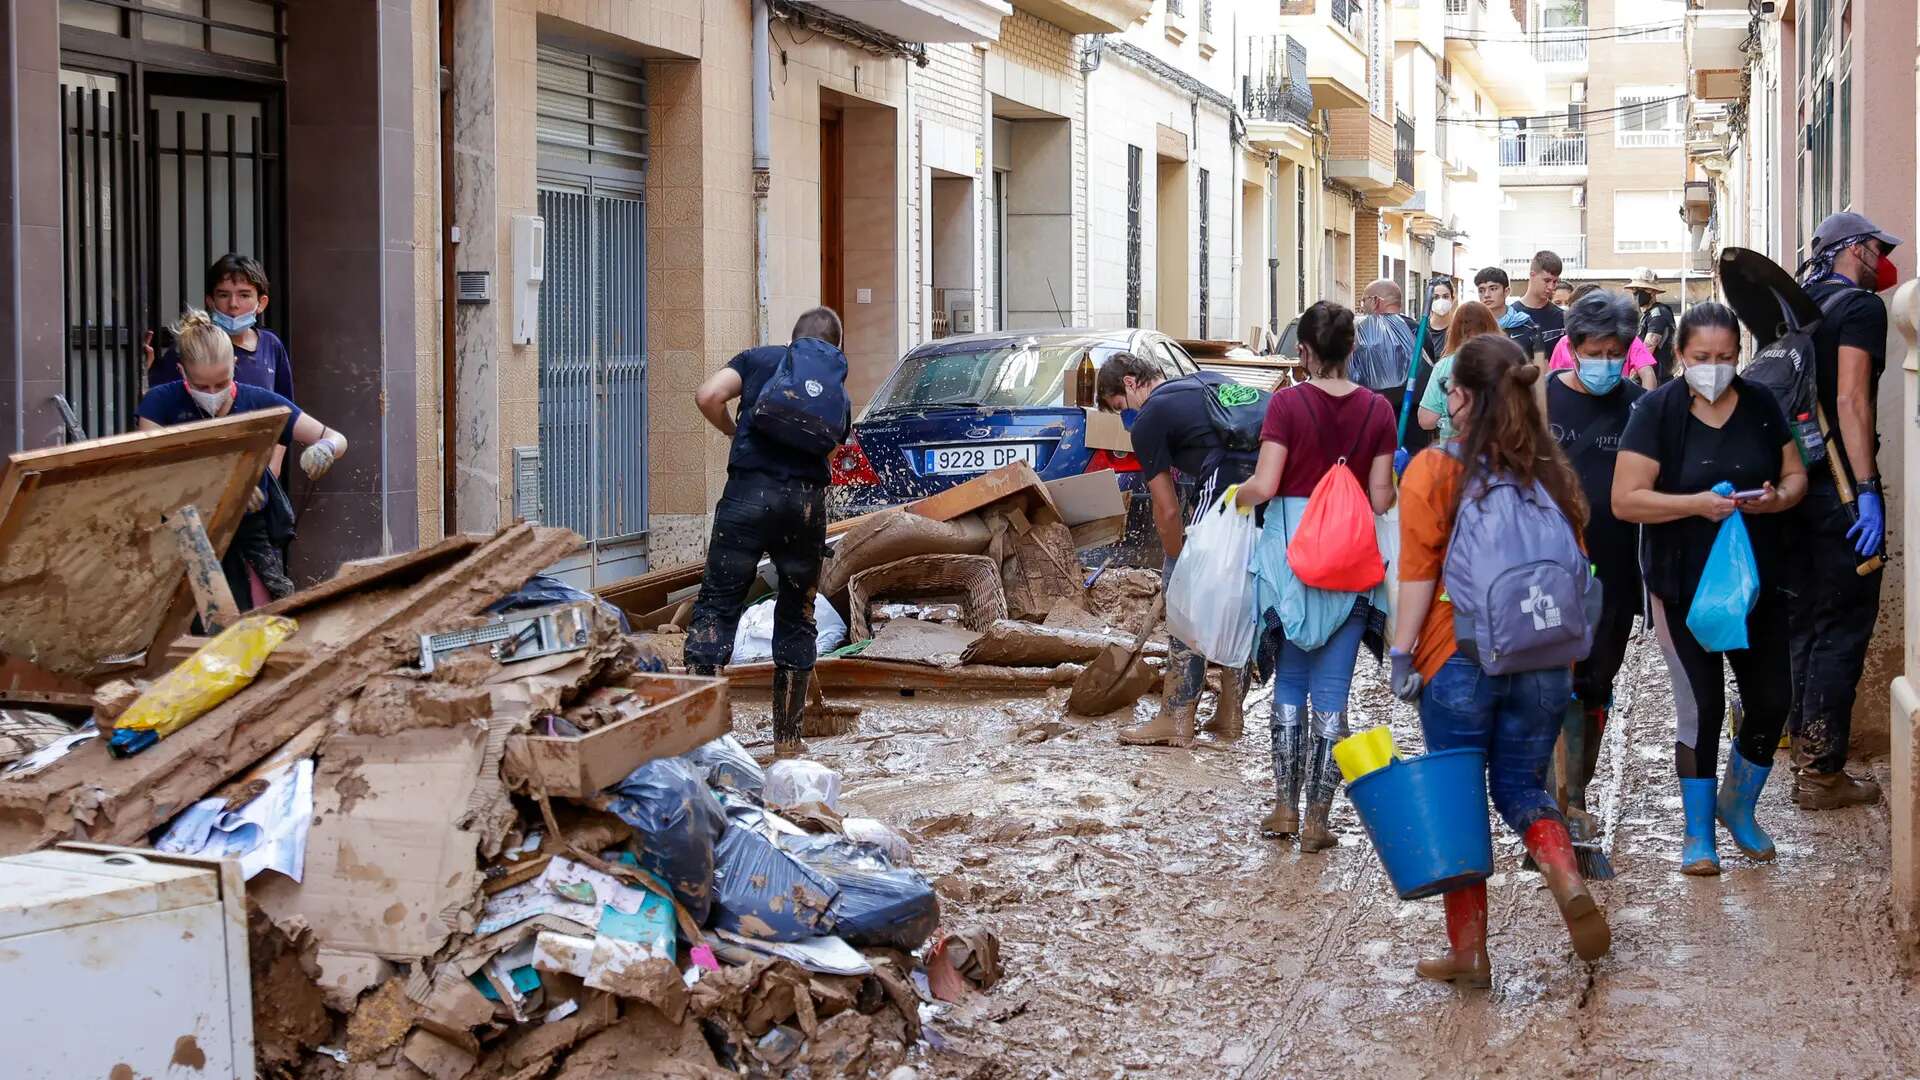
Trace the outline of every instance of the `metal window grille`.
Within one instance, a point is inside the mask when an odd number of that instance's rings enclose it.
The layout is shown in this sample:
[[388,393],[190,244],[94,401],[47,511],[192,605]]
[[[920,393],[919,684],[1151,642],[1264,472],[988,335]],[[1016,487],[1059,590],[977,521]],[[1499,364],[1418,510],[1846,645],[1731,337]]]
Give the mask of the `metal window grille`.
[[1184,16],[1185,12],[1185,7],[1184,0],[1166,0],[1166,10],[1169,16]]
[[63,145],[61,203],[64,253],[62,279],[65,313],[65,392],[89,435],[104,435],[129,430],[141,387],[141,363],[133,327],[137,315],[136,280],[139,274],[134,222],[138,203],[134,148],[129,129],[132,117],[119,77],[63,72],[60,104]]
[[570,527],[594,543],[626,540],[647,530],[646,268],[644,183],[647,158],[644,82],[639,69],[542,44],[539,48],[537,126],[541,181],[538,206],[545,221],[545,275],[540,297],[540,500],[546,522]]
[[1837,116],[1834,129],[1834,163],[1837,174],[1837,193],[1835,209],[1845,209],[1851,205],[1851,179],[1850,170],[1851,148],[1851,77],[1850,66],[1843,56],[1840,69],[1845,72],[1840,81],[1836,95],[1837,103]]
[[1308,187],[1306,171],[1296,166],[1294,170],[1295,182],[1295,209],[1296,265],[1296,309],[1303,312],[1306,307],[1308,291],[1307,252]]
[[1412,119],[1403,113],[1397,113],[1395,123],[1395,151],[1396,179],[1401,183],[1412,185],[1415,180],[1415,132]]
[[1251,119],[1294,123],[1304,128],[1311,125],[1312,102],[1305,45],[1289,35],[1252,35],[1247,40],[1247,65],[1241,79],[1243,109]]
[[1143,152],[1141,147],[1128,145],[1127,197],[1127,227],[1126,308],[1127,326],[1134,327],[1140,326],[1142,282],[1142,250]]
[[1213,25],[1213,0],[1201,0],[1199,11],[1199,26],[1202,33],[1211,32]]
[[1201,168],[1197,172],[1198,214],[1198,334],[1203,340],[1209,336],[1210,297],[1210,176],[1208,170]]
[[277,67],[283,62],[286,37],[283,27],[285,0],[59,0],[60,25],[87,33],[109,35],[140,42],[143,53],[160,59],[167,51],[189,51],[252,65]]

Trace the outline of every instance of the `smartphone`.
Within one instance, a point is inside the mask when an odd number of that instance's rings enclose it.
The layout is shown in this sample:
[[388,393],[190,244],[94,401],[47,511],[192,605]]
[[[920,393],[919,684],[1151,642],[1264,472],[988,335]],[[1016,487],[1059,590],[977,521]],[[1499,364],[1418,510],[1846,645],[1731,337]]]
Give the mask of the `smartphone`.
[[1729,498],[1737,502],[1763,498],[1767,493],[1765,488],[1735,491]]

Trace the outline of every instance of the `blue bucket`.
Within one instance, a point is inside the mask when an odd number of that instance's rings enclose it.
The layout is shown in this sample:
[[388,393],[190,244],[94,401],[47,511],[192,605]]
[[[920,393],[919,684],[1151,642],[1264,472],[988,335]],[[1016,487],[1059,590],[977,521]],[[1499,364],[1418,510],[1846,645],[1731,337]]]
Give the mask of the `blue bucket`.
[[1347,791],[1399,897],[1408,900],[1430,897],[1488,878],[1492,871],[1492,843],[1487,804],[1485,751],[1471,748],[1435,752],[1410,760],[1396,760],[1349,783]]

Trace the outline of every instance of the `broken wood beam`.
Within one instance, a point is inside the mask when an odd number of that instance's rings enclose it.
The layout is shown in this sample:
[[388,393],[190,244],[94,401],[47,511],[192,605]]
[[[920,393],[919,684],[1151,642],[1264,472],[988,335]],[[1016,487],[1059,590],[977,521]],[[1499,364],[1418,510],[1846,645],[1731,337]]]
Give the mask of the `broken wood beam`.
[[178,553],[186,565],[186,575],[203,629],[209,635],[217,634],[239,620],[240,612],[224,573],[220,556],[215,552],[197,508],[190,504],[177,509],[164,520]]
[[[1050,669],[1027,669],[980,665],[938,668],[916,663],[846,657],[820,660],[813,673],[824,691],[923,690],[978,691],[982,692],[1031,690],[1058,685],[1070,685],[1081,669],[1071,663]],[[734,689],[771,687],[773,668],[771,661],[728,668],[723,672]]]
[[[970,664],[1022,667],[1049,667],[1065,663],[1087,663],[1108,646],[1132,647],[1136,642],[1131,634],[1112,634],[1046,626],[1004,618],[987,627],[980,638],[968,646],[961,654],[962,663]],[[1165,644],[1148,643],[1142,651],[1144,655],[1166,655]]]
[[133,843],[287,742],[314,721],[327,715],[342,697],[358,690],[368,677],[416,660],[420,636],[477,613],[578,548],[581,539],[569,530],[520,524],[496,534],[465,557],[370,609],[332,648],[318,651],[294,672],[277,679],[261,679],[150,749],[128,759],[109,760],[103,739],[91,740],[34,776],[0,786],[0,855],[28,851],[60,838],[81,838],[114,843]]

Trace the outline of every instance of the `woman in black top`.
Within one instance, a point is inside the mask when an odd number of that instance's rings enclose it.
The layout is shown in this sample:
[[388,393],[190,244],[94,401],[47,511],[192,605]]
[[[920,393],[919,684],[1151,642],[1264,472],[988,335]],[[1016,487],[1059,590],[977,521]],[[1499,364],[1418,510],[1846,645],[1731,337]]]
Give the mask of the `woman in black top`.
[[[1791,521],[1778,515],[1797,504],[1806,491],[1807,475],[1781,411],[1769,393],[1735,375],[1739,344],[1737,320],[1729,309],[1715,302],[1694,306],[1681,321],[1676,338],[1684,375],[1644,397],[1627,424],[1615,472],[1611,503],[1617,518],[1646,525],[1643,565],[1655,625],[1672,678],[1677,716],[1676,760],[1686,817],[1683,873],[1718,874],[1713,823],[1716,815],[1743,854],[1757,860],[1772,859],[1775,845],[1754,820],[1755,803],[1768,775],[1790,706],[1791,690],[1787,584]],[[1762,587],[1747,620],[1748,648],[1722,654],[1706,651],[1687,627],[1687,614],[1721,523],[1736,511],[1744,515]],[[1725,709],[1723,655],[1739,687],[1744,713],[1723,786],[1715,781],[1720,722]],[[1732,484],[1736,498],[1727,498],[1710,490],[1722,480]]]

